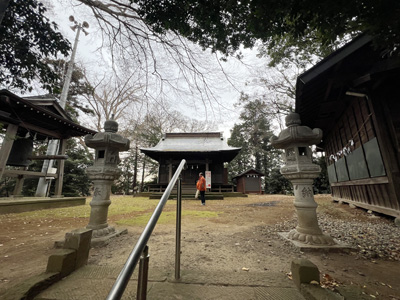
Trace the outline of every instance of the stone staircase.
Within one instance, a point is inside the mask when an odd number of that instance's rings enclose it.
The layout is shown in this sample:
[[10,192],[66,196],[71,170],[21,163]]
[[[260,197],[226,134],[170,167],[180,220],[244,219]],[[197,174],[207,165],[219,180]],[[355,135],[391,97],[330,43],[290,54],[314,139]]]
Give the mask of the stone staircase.
[[[235,192],[222,193],[214,192],[206,192],[206,200],[224,200],[224,198],[231,197],[248,197],[248,195],[243,193]],[[182,199],[187,200],[197,200],[199,199],[195,199],[195,191],[189,192],[191,193],[183,191],[182,195]],[[140,196],[149,197],[149,199],[159,199],[161,198],[163,193],[157,192],[159,193],[144,193],[140,194]],[[170,199],[176,199],[177,195],[175,190],[170,194]]]
[[[212,192],[208,193],[206,191],[206,200],[222,200],[225,198],[224,197],[223,193],[216,193]],[[182,195],[182,199],[187,200],[197,200],[199,199],[195,199],[195,193],[183,193]],[[149,195],[149,199],[159,199],[162,197],[163,193],[153,193]],[[176,199],[177,197],[176,191],[175,193],[171,193],[169,200],[170,199]]]

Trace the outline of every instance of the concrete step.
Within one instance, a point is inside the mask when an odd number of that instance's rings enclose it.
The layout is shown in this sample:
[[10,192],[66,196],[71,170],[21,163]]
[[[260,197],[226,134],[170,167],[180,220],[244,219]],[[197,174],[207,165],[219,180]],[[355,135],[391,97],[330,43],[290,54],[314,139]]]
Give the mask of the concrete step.
[[[213,299],[230,300],[235,299],[239,300],[248,299],[283,300],[305,300],[293,283],[283,274],[242,272],[244,273],[211,272],[192,270],[181,270],[181,277],[178,281],[174,279],[173,271],[167,272],[150,268],[149,273],[148,291],[147,298],[156,300],[173,299]],[[53,285],[38,295],[35,299],[47,300],[54,299],[62,300],[79,299],[105,299],[122,267],[110,266],[92,266],[88,265],[70,275],[63,280]],[[136,299],[137,277],[137,270],[136,270],[126,289],[122,299]]]

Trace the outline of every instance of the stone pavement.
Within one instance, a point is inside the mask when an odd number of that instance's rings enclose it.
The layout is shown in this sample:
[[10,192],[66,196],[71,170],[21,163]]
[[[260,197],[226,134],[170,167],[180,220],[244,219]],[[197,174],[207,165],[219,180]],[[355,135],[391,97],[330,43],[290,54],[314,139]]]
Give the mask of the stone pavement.
[[[164,270],[155,270],[150,263],[148,289],[147,299],[168,299],[241,299],[301,300],[305,299],[297,289],[293,282],[283,274],[271,274],[246,272],[246,271],[228,273],[210,273],[191,270],[181,270],[181,278],[177,283],[174,279],[174,269],[169,274]],[[121,269],[122,265],[114,266],[103,266],[87,265],[76,271],[39,294],[35,299],[40,300],[66,300],[105,299]],[[137,271],[135,271],[122,299],[136,299],[137,280]]]

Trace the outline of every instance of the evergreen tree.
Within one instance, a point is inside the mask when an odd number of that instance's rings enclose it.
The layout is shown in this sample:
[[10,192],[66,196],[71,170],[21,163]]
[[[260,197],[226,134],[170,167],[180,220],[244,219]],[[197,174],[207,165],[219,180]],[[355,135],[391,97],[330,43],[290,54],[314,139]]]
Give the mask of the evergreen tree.
[[321,171],[319,175],[315,180],[314,178],[314,185],[313,183],[315,193],[324,194],[330,193],[330,185],[328,177],[327,168],[327,166],[325,156],[321,156],[314,159],[314,163],[318,164],[321,168]]
[[[274,170],[279,169],[280,163],[280,151],[273,148],[269,142],[272,132],[270,128],[270,123],[268,115],[264,114],[266,103],[258,99],[250,100],[243,94],[240,100],[243,105],[243,110],[239,118],[241,122],[235,125],[231,133],[231,137],[227,144],[236,147],[243,147],[237,157],[229,163],[229,173],[231,178],[252,168],[253,168],[265,174],[263,184],[265,193],[271,193],[279,190],[275,183],[277,179],[270,177]],[[277,178],[283,182],[285,178]],[[281,191],[286,190],[283,185]]]
[[45,62],[45,58],[51,57],[55,57],[60,53],[66,57],[71,48],[70,43],[57,31],[58,27],[56,23],[50,21],[45,15],[47,9],[41,1],[33,0],[12,0],[6,5],[0,7],[6,11],[0,11],[0,13],[5,15],[0,23],[0,85],[17,88],[21,90],[32,90],[31,82],[36,79],[40,80],[42,87],[47,90],[51,91],[58,78],[58,74],[53,71],[49,65]]
[[90,195],[91,182],[86,172],[87,168],[93,164],[93,158],[86,146],[83,146],[77,143],[75,139],[69,139],[67,143],[66,155],[68,155],[68,159],[65,162],[64,172],[63,189],[63,196],[86,196]]
[[[84,95],[88,95],[92,93],[94,89],[91,83],[87,79],[85,75],[85,69],[77,64],[75,64],[72,72],[67,98],[66,107],[64,108],[71,118],[76,122],[78,122],[78,110],[85,114],[94,115],[94,111],[86,104],[82,103],[84,99],[80,98]],[[51,93],[59,98],[61,95],[68,67],[68,62],[62,59],[54,59],[46,58],[44,61],[49,67],[57,76],[57,80],[55,81],[51,91]]]

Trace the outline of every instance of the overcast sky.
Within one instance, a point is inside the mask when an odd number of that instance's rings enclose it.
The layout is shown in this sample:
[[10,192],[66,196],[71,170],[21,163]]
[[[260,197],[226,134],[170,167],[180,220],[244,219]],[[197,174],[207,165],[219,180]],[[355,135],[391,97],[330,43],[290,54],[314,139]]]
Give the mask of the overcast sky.
[[[221,62],[224,67],[224,71],[230,76],[231,82],[229,82],[220,74],[211,74],[216,78],[212,80],[213,88],[213,92],[217,99],[211,103],[202,104],[197,94],[191,90],[186,91],[185,100],[174,99],[174,95],[172,92],[169,104],[172,108],[189,117],[206,121],[214,121],[218,123],[218,131],[224,131],[225,138],[229,136],[229,131],[237,121],[240,111],[234,108],[233,104],[237,102],[241,91],[252,92],[245,86],[246,81],[252,81],[251,74],[257,72],[251,68],[260,68],[263,64],[263,60],[256,58],[256,51],[249,50],[245,50],[244,64],[234,59],[230,59],[227,63]],[[99,50],[101,43],[101,37],[95,23],[90,16],[90,11],[83,5],[73,6],[78,1],[62,0],[50,2],[55,6],[50,12],[50,16],[60,27],[61,33],[73,44],[75,37],[75,32],[70,29],[71,23],[68,19],[72,14],[78,22],[88,21],[90,27],[88,28],[89,35],[86,36],[81,33],[76,56],[76,61],[82,63],[87,69],[92,76],[104,72],[111,67],[111,59],[106,50]],[[209,65],[213,60],[215,65],[210,66],[210,70],[217,69],[218,66],[213,57],[207,58],[205,54],[204,58]],[[175,68],[172,64],[169,68]],[[232,82],[235,88],[230,85]]]

